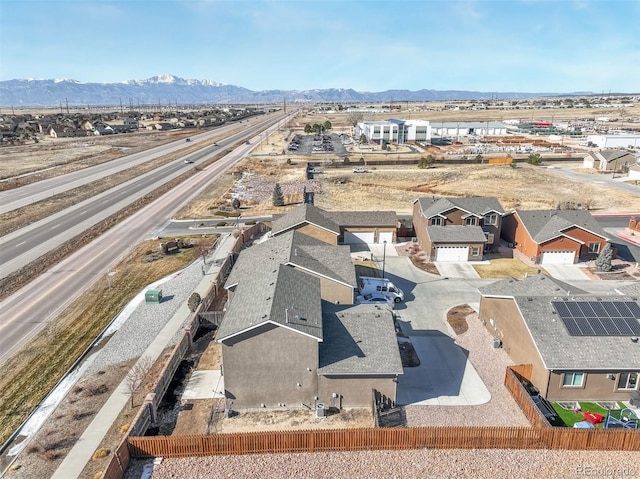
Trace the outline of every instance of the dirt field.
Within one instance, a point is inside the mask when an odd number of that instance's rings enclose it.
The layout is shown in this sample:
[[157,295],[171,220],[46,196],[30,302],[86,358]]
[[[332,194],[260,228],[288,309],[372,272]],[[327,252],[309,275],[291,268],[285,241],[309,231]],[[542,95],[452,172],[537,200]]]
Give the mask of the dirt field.
[[[414,166],[393,166],[369,167],[369,174],[353,174],[350,169],[326,167],[310,181],[305,180],[305,163],[290,165],[280,163],[276,160],[267,161],[248,158],[241,169],[252,174],[250,180],[236,181],[236,189],[244,195],[241,211],[243,216],[248,216],[281,213],[301,203],[303,187],[316,192],[315,203],[318,207],[329,210],[390,210],[406,214],[411,212],[413,202],[417,197],[430,195],[462,197],[475,196],[496,196],[505,209],[552,209],[567,200],[588,205],[592,212],[603,213],[637,212],[640,207],[640,197],[623,191],[612,192],[607,186],[593,182],[578,181],[567,177],[555,169],[519,164],[517,168],[504,165],[438,166],[422,170]],[[194,202],[178,216],[185,218],[212,218],[218,206],[225,204],[224,200],[208,196]],[[286,206],[278,208],[272,206],[272,192],[276,183],[280,183],[285,193]]]

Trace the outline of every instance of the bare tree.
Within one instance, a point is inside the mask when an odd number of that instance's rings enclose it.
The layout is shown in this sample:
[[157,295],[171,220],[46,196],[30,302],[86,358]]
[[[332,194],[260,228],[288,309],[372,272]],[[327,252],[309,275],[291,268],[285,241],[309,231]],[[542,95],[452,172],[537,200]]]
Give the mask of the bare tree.
[[364,116],[362,112],[352,111],[354,112],[349,112],[347,115],[347,122],[353,126],[355,126],[360,122],[363,120]]
[[141,387],[147,374],[153,365],[154,361],[149,357],[144,357],[139,360],[131,369],[125,378],[125,384],[130,395],[131,401],[131,407],[134,407],[134,395]]

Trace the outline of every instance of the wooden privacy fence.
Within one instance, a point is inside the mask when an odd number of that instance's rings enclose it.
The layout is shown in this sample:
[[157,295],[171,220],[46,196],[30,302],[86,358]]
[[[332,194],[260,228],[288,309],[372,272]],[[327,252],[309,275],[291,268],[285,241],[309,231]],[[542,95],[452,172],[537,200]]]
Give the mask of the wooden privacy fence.
[[249,433],[230,433],[211,435],[143,437],[128,437],[130,455],[135,458],[156,457],[180,457],[222,455],[238,455],[260,453],[281,453],[374,450],[397,450],[431,448],[436,449],[543,449],[640,451],[640,433],[632,430],[596,430],[561,428],[437,426],[432,427],[350,429],[257,432]]
[[118,448],[114,451],[114,455],[107,468],[102,474],[101,479],[121,479],[129,464],[131,457],[129,453],[127,440],[122,440]]
[[525,378],[531,374],[532,365],[520,365],[512,367],[509,365],[506,369],[504,384],[531,424],[535,427],[552,427],[544,415],[540,410],[531,397],[529,393],[523,385],[520,378]]

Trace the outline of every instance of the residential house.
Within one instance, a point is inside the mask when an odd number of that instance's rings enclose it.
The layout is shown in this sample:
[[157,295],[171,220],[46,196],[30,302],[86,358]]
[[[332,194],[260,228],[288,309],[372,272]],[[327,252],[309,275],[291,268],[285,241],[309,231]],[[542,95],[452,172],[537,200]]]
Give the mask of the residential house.
[[628,178],[634,180],[640,180],[640,164],[636,163],[632,164],[634,165],[629,166],[628,171]]
[[593,168],[603,172],[609,172],[624,171],[630,166],[636,164],[637,159],[632,152],[623,149],[603,149],[605,150],[595,151],[590,153],[584,157],[583,166],[586,168]]
[[505,213],[499,201],[495,198],[475,197],[467,198],[424,197],[416,199],[413,203],[413,221],[417,239],[430,261],[473,261],[482,260],[484,252],[498,247],[502,225],[502,218]]
[[216,334],[216,340],[222,344],[222,351],[227,407],[231,409],[314,407],[318,402],[339,407],[369,406],[373,388],[391,398],[395,398],[397,376],[403,373],[391,311],[374,305],[338,306],[321,301],[321,279],[286,265],[274,265],[257,274],[244,277],[237,285],[226,314]]
[[609,237],[587,210],[518,210],[504,218],[502,229],[502,238],[514,245],[514,256],[529,264],[572,264],[581,259],[586,260],[595,258],[602,250],[608,241]]
[[640,345],[637,340],[640,333],[640,307],[637,296],[596,296],[557,280],[540,274],[520,280],[507,279],[479,288],[481,295],[479,318],[498,343],[503,347],[515,364],[532,364],[531,375],[527,377],[546,399],[553,401],[570,401],[583,400],[600,401],[611,400],[620,401],[629,400],[632,393],[638,390],[640,371]]
[[394,211],[357,211],[329,212],[310,204],[304,204],[281,216],[275,217],[272,226],[272,235],[275,236],[294,229],[330,244],[385,243],[392,243],[396,240],[397,219]]
[[355,269],[352,263],[349,246],[332,245],[310,236],[304,234],[296,230],[290,230],[279,235],[272,237],[241,252],[236,263],[225,284],[231,299],[236,286],[244,279],[280,264],[286,265],[316,277],[320,279],[320,287],[321,299],[336,304],[353,304],[354,298],[354,291],[357,287]]

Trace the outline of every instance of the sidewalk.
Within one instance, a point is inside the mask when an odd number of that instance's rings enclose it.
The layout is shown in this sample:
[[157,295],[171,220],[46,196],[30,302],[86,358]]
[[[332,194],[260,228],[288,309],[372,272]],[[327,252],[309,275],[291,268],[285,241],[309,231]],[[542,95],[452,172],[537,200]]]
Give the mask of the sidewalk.
[[[79,477],[85,466],[91,459],[93,454],[130,398],[128,388],[124,379],[115,390],[67,455],[53,475],[52,479],[70,479]],[[140,357],[138,363],[146,358],[156,361],[166,346],[174,336],[183,326],[186,320],[192,313],[185,301]],[[221,239],[212,257],[208,258],[208,270],[194,291],[204,297],[210,286],[212,278],[216,276],[224,259],[229,255],[236,239],[229,234]]]
[[640,247],[640,238],[636,236],[632,236],[628,234],[627,233],[627,229],[622,229],[616,233],[616,236],[628,242]]

